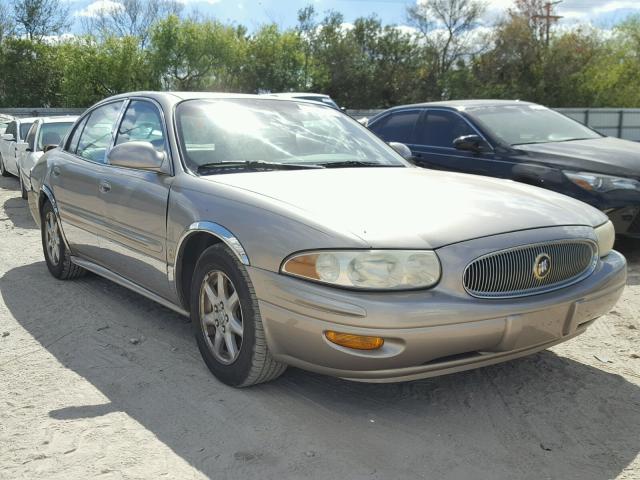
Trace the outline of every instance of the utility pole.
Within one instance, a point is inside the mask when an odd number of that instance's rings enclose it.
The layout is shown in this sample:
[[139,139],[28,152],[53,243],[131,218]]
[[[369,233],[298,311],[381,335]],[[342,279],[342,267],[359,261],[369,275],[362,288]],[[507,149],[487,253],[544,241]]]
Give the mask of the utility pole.
[[545,31],[545,44],[548,48],[549,43],[551,22],[556,23],[563,16],[552,15],[552,10],[554,7],[562,2],[562,0],[558,0],[553,2],[546,2],[543,7],[545,14],[543,15],[535,15],[532,17],[538,19],[542,19],[546,22]]

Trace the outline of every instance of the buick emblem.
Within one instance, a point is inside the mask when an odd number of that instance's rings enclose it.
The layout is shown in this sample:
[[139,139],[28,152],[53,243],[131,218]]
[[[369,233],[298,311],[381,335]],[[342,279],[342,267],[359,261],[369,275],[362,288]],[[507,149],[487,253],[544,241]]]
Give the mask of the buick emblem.
[[545,253],[540,253],[536,258],[533,267],[533,273],[535,277],[539,280],[543,279],[550,273],[551,269],[551,257]]

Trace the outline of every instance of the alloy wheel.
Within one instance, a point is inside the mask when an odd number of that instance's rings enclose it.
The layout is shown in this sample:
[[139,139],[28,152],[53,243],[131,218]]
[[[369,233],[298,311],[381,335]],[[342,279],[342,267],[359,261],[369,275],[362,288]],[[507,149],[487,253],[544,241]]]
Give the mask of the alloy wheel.
[[45,222],[45,242],[49,259],[53,265],[58,265],[60,258],[60,235],[57,221],[54,212],[50,211],[46,213]]
[[216,359],[222,364],[229,365],[237,359],[242,346],[243,332],[243,321],[242,310],[237,291],[229,277],[221,271],[216,270],[208,273],[204,278],[200,289],[199,304],[200,323],[209,349]]

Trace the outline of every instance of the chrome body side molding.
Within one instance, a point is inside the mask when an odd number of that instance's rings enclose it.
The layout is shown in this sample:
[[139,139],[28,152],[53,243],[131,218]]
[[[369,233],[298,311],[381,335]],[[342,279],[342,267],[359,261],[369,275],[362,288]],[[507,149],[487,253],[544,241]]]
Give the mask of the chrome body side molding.
[[87,260],[72,255],[71,259],[73,263],[85,269],[116,283],[166,307],[184,316],[189,317],[189,313],[185,309],[133,282],[101,266]]

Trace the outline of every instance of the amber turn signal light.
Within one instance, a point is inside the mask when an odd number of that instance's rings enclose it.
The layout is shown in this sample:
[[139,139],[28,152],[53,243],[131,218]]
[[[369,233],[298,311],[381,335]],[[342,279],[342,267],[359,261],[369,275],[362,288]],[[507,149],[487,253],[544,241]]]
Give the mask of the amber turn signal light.
[[344,347],[361,350],[373,350],[381,348],[384,343],[384,339],[380,337],[370,336],[365,336],[343,333],[332,331],[326,331],[325,334],[326,338],[331,342]]

